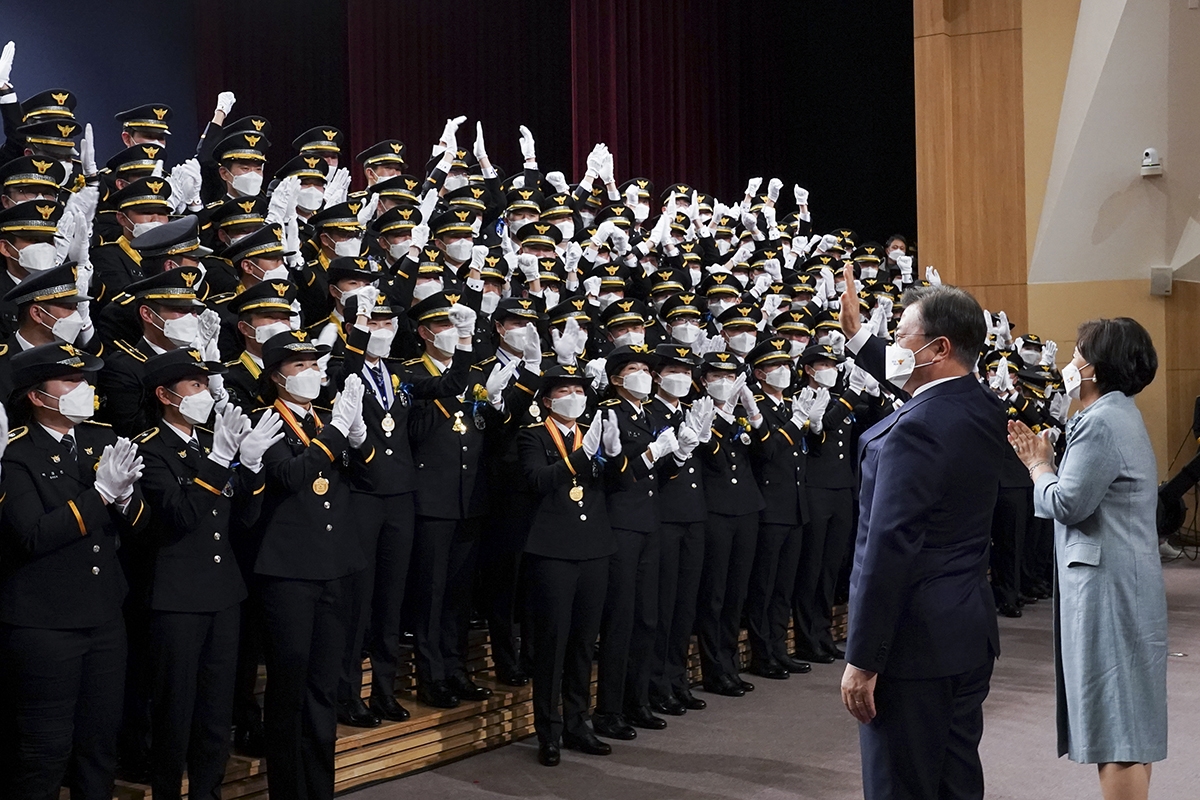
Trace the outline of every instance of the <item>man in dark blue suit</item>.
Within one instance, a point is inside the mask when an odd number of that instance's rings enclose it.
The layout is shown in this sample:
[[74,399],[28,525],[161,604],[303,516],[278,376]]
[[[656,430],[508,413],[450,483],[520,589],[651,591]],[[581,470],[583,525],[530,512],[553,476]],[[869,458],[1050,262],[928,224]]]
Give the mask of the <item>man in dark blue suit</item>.
[[[860,518],[849,600],[849,635],[841,694],[849,712],[859,721],[864,789],[866,800],[983,798],[984,782],[977,748],[983,732],[982,706],[999,646],[995,605],[987,577],[992,516],[1006,444],[1004,414],[971,372],[986,335],[981,307],[968,293],[950,286],[909,290],[893,347],[861,331],[859,317],[841,319],[848,345],[862,367],[902,389],[909,398],[900,409],[861,435],[859,449],[861,467]],[[842,306],[857,308],[857,297]]]

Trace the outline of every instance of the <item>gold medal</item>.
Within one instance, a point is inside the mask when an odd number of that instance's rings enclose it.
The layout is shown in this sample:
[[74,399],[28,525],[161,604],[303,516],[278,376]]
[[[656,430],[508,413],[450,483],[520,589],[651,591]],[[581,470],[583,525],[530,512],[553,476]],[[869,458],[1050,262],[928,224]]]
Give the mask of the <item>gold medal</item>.
[[569,492],[569,496],[572,501],[577,502],[581,501],[584,496],[584,491],[583,487],[577,485],[573,485]]
[[529,405],[529,414],[535,419],[540,419],[540,410],[536,402]]
[[381,427],[383,431],[390,433],[395,429],[395,421],[390,412],[385,414],[381,421]]
[[321,496],[325,495],[329,488],[329,480],[321,476],[314,480],[312,486],[313,490],[316,495]]
[[453,431],[461,435],[465,435],[467,428],[463,422],[463,411],[456,411],[454,417],[454,422],[452,426]]

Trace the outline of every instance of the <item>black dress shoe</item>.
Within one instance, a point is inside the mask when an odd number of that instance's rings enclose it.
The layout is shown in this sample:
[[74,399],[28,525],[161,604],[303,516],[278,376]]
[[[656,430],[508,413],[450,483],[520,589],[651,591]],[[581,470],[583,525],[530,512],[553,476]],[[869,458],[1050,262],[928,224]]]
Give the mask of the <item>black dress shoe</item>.
[[997,606],[997,610],[1000,615],[1010,618],[1018,618],[1022,617],[1022,611],[1014,605],[1006,603],[1004,603]]
[[824,652],[836,660],[843,660],[845,657],[845,651],[832,643],[827,644],[823,645]]
[[496,675],[499,682],[511,687],[524,687],[530,683],[530,676],[518,668],[510,671],[505,671],[497,670]]
[[371,712],[380,718],[392,721],[404,721],[410,718],[410,712],[398,703],[394,695],[372,694],[370,698],[369,705]]
[[775,680],[783,680],[789,678],[789,671],[780,664],[772,663],[758,663],[756,662],[751,664],[749,671],[754,675],[768,679]]
[[706,701],[700,698],[695,697],[689,687],[676,692],[676,699],[688,710],[704,710],[707,706]]
[[654,715],[649,705],[645,706],[627,708],[623,716],[628,723],[634,727],[652,730],[661,730],[667,728],[667,721]]
[[419,684],[417,690],[417,698],[419,702],[432,707],[449,709],[458,707],[460,699],[445,681],[436,681],[430,684]]
[[544,766],[551,767],[559,765],[561,759],[559,745],[551,743],[543,743],[539,744],[538,761]]
[[650,707],[652,711],[672,716],[681,716],[687,713],[687,709],[683,704],[681,700],[674,696],[667,698],[654,697],[652,696],[650,700]]
[[461,700],[474,701],[482,701],[493,696],[492,690],[475,684],[470,678],[459,674],[446,681],[450,688]]
[[[631,740],[636,738],[637,734],[635,729],[626,722],[621,714],[602,714],[598,713],[593,715],[592,724],[595,735],[618,740]],[[567,735],[564,734],[564,745],[571,749],[581,749],[573,747],[569,742]]]
[[832,663],[836,660],[833,655],[822,651],[814,650],[810,650],[806,648],[797,648],[791,656],[795,659],[813,663],[828,664]]
[[362,701],[361,697],[355,696],[346,701],[339,703],[337,715],[339,724],[364,728],[375,728],[381,724],[381,719],[371,712]]
[[705,691],[723,696],[734,697],[741,697],[745,695],[745,689],[741,686],[741,682],[727,675],[723,675],[713,681],[705,681],[703,684]]
[[789,656],[783,656],[778,658],[779,664],[791,674],[803,674],[811,671],[811,664],[806,661],[796,659]]
[[755,687],[754,684],[744,680],[739,677],[735,677],[735,681],[740,685],[744,692],[753,692]]
[[252,720],[251,722],[237,725],[233,747],[234,751],[241,755],[254,758],[260,758],[265,756],[265,734],[261,720]]
[[1029,605],[1036,604],[1039,598],[1029,594],[1023,593],[1019,595],[1018,603],[1022,605]]
[[[563,733],[563,747],[574,750],[590,755],[606,756],[611,754],[612,750],[611,746],[601,741],[589,731],[578,734]],[[620,716],[618,715],[606,715],[610,716]]]

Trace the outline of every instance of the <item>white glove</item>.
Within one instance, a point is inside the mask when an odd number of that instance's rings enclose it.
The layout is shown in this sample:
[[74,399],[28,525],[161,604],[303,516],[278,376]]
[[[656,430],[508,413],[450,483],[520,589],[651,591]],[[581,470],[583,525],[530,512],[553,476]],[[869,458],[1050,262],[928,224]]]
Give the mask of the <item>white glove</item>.
[[555,191],[561,194],[569,193],[569,185],[565,179],[564,174],[560,171],[552,171],[546,174],[546,180],[553,187]]
[[482,122],[477,120],[476,127],[476,137],[473,146],[473,154],[477,161],[482,161],[487,159],[487,155],[482,126]]
[[1040,365],[1047,368],[1052,368],[1055,366],[1058,347],[1056,343],[1052,340],[1047,340],[1043,346]]
[[540,337],[535,329],[532,325],[527,327],[525,339],[522,350],[522,360],[528,370],[536,374],[540,374],[542,357],[541,342]]
[[512,358],[507,365],[496,364],[490,372],[485,384],[489,403],[498,410],[503,410],[503,393],[515,375],[520,365],[520,361]]
[[104,448],[95,473],[94,488],[108,504],[126,500],[131,496],[133,483],[141,478],[143,466],[142,459],[133,443],[125,437],[118,437],[115,443]]
[[630,236],[627,232],[619,227],[614,226],[611,233],[611,243],[614,250],[620,256],[626,255],[629,251]]
[[476,320],[476,312],[462,304],[454,303],[448,311],[450,321],[454,326],[460,339],[471,339],[474,333]]
[[750,420],[753,427],[759,427],[753,423],[755,418],[761,418],[760,411],[751,389],[744,385],[740,388],[739,397],[739,402],[745,410]]
[[863,369],[862,372],[864,383],[864,390],[869,396],[876,397],[880,396],[881,388],[879,381]]
[[611,184],[614,180],[613,175],[614,171],[613,156],[606,148],[604,156],[601,162],[600,168],[598,172],[598,176],[605,185]]
[[9,41],[0,52],[0,86],[9,85],[10,79],[15,53],[15,42]]
[[773,203],[777,202],[783,185],[782,181],[777,178],[772,178],[768,183],[767,195],[769,200]]
[[607,149],[603,142],[595,145],[589,154],[586,159],[586,170],[595,176],[599,175]]
[[677,435],[677,446],[674,452],[677,461],[683,462],[690,458],[699,442],[699,434],[686,424],[680,426]]
[[1052,396],[1049,403],[1049,410],[1052,417],[1060,424],[1066,423],[1070,405],[1070,399],[1068,395],[1059,393]]
[[291,268],[296,269],[303,267],[305,262],[301,248],[298,217],[294,217],[282,225],[282,240],[285,256],[286,265]]
[[564,253],[563,258],[565,270],[568,274],[577,272],[579,262],[582,256],[582,249],[577,242],[571,242]]
[[351,298],[356,298],[354,317],[365,316],[370,317],[375,306],[378,302],[379,292],[378,288],[372,284],[369,284],[346,292],[342,297],[343,309],[347,311],[346,319],[351,319],[348,312]]
[[809,190],[803,188],[797,184],[794,188],[794,194],[795,200],[798,206],[805,206],[808,204],[809,196]]
[[332,409],[332,415],[330,424],[341,432],[349,439],[351,430],[357,422],[361,422],[362,414],[362,404],[364,389],[361,379],[356,375],[351,375],[346,378],[341,392],[335,400]]
[[539,278],[539,272],[538,268],[537,257],[527,253],[518,255],[517,262],[518,267],[526,283],[531,283]]
[[908,283],[912,282],[913,274],[913,261],[911,257],[906,255],[902,255],[897,258],[896,262],[901,274],[903,282]]
[[199,315],[196,337],[193,341],[192,346],[203,351],[209,342],[215,340],[220,329],[220,315],[212,309],[207,309]]
[[606,359],[600,358],[589,361],[585,366],[585,375],[592,380],[592,387],[594,391],[599,392],[608,385],[608,381],[605,368],[606,366]]
[[608,410],[603,419],[602,434],[603,445],[606,457],[614,457],[620,455],[622,451],[619,424],[615,410]]
[[1053,445],[1056,444],[1061,435],[1061,431],[1058,428],[1052,427],[1042,431],[1039,435],[1044,439],[1048,441]]
[[598,247],[609,239],[617,228],[611,220],[606,220],[597,227],[596,233],[591,238],[591,244]]
[[523,159],[526,161],[536,161],[536,147],[534,138],[528,127],[522,124],[519,128],[520,132],[519,144]]
[[272,192],[268,205],[266,217],[266,222],[283,225],[296,217],[298,194],[301,187],[299,176],[292,175],[284,178],[279,181]]
[[830,345],[833,349],[834,353],[840,356],[844,353],[844,347],[847,339],[841,331],[835,331],[831,333],[831,338]]
[[215,111],[223,113],[227,116],[236,102],[236,98],[233,92],[223,91],[218,94]]
[[627,188],[625,194],[625,205],[631,209],[635,208],[639,203],[639,191],[637,186],[631,183]]
[[749,291],[757,298],[762,296],[769,288],[772,282],[772,278],[769,274],[763,273],[756,276]]
[[828,407],[830,400],[830,394],[827,388],[821,387],[815,390],[813,400],[809,410],[809,415],[810,431],[815,434],[820,434],[823,429],[823,417]]
[[9,423],[7,413],[1,404],[0,406],[0,458],[2,458],[7,446],[9,429]]
[[242,442],[251,429],[250,420],[239,407],[233,404],[228,404],[221,413],[216,414],[214,421],[214,433],[213,446],[208,458],[224,467],[228,467],[236,455]]
[[61,263],[67,259],[77,233],[76,229],[78,222],[75,214],[64,211],[59,220],[54,237],[57,262]]
[[379,198],[379,193],[373,193],[368,201],[362,207],[356,215],[359,224],[365,226],[374,219],[375,213],[377,209]]
[[264,454],[269,448],[283,437],[283,419],[272,409],[268,409],[241,441],[239,451],[239,459],[242,465],[254,472],[258,472],[261,467]]
[[353,421],[347,437],[350,446],[356,448],[361,447],[367,438],[367,430],[364,416],[360,413]]
[[202,181],[198,161],[193,158],[175,166],[167,177],[168,182],[172,188],[171,201],[174,205],[176,213],[181,213],[198,201]]
[[96,163],[93,132],[91,124],[87,123],[85,126],[84,133],[80,143],[80,157],[82,170],[85,177],[91,177],[96,175],[98,171]]
[[573,316],[567,319],[561,334],[557,328],[551,328],[551,337],[552,347],[555,352],[558,365],[575,365],[577,360],[577,354],[586,340],[586,335]]
[[757,324],[758,330],[763,331],[772,322],[777,315],[783,298],[778,295],[772,294],[766,296],[762,304],[761,317]]
[[428,243],[430,236],[430,228],[426,223],[422,223],[413,227],[411,234],[410,248],[416,248],[418,251],[423,250]]
[[597,415],[591,426],[586,432],[583,439],[582,448],[590,458],[598,455],[602,444],[603,423],[603,419],[602,415]]
[[998,315],[1000,321],[997,327],[997,345],[999,349],[1007,348],[1012,342],[1011,326],[1005,311],[1001,311]]
[[593,276],[584,280],[583,283],[585,294],[591,297],[598,297],[603,279],[599,276]]
[[762,183],[763,177],[752,177],[748,182],[744,193],[746,197],[751,198],[756,195]]
[[712,426],[716,412],[715,404],[711,398],[706,395],[695,401],[689,411],[692,421],[689,427],[696,432],[701,443],[706,443],[711,440],[712,432]]
[[926,280],[931,284],[935,286],[941,286],[942,282],[938,270],[931,265],[926,267]]
[[861,368],[856,365],[851,368],[848,381],[850,391],[862,394],[866,387],[866,382],[865,377],[867,373]]
[[648,450],[651,462],[656,462],[669,453],[674,453],[679,447],[679,443],[675,433],[672,429],[668,427],[661,431],[655,440],[649,445]]
[[809,422],[811,418],[811,409],[815,399],[815,393],[813,389],[809,387],[804,387],[792,400],[792,415],[791,420],[796,427],[803,429]]
[[325,190],[325,206],[329,207],[346,201],[350,182],[350,175],[347,168],[338,168],[330,167]]

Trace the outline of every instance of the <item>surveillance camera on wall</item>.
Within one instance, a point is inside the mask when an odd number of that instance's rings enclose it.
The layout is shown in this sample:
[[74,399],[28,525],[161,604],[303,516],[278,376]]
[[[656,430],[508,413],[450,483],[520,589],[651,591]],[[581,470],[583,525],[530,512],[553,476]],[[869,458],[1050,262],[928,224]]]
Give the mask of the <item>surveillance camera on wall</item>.
[[1148,148],[1144,150],[1141,168],[1141,173],[1142,177],[1159,176],[1163,174],[1161,159],[1156,148]]

